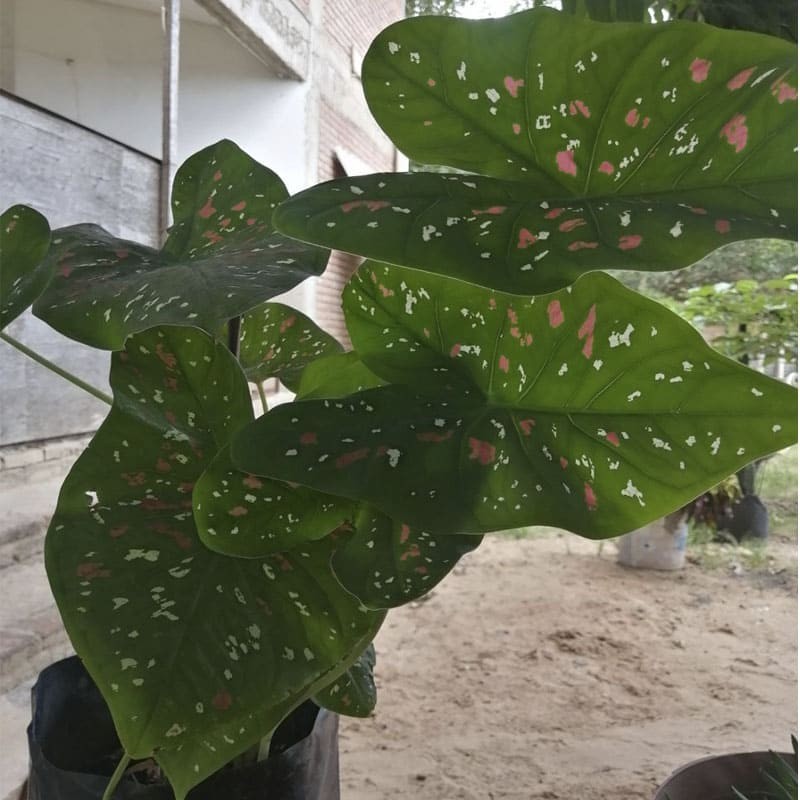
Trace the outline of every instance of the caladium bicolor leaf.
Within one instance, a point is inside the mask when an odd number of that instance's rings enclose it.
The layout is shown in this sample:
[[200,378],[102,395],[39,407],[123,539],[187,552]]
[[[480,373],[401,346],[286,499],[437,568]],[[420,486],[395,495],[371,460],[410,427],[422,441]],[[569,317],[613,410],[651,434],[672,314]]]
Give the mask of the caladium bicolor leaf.
[[270,732],[290,709],[335,679],[361,653],[377,629],[382,615],[367,611],[338,584],[329,567],[335,544],[330,537],[292,552],[258,560],[226,558],[202,546],[192,519],[191,494],[194,483],[234,430],[253,416],[246,381],[236,362],[221,344],[197,329],[164,326],[130,338],[124,351],[112,357],[111,384],[114,391],[113,409],[66,479],[46,541],[46,563],[51,585],[71,640],[107,701],[123,746],[133,758],[155,756],[180,800],[190,788]]
[[382,609],[397,607],[417,599],[427,593],[451,571],[461,557],[477,548],[483,539],[477,534],[435,535],[390,518],[369,505],[364,505],[356,516],[353,535],[335,552],[332,563],[335,573],[340,582],[369,608]]
[[34,306],[34,313],[60,332],[94,347],[119,350],[128,335],[162,324],[195,326],[213,332],[224,322],[324,271],[328,252],[290,240],[276,232],[271,221],[273,210],[288,194],[279,177],[225,139],[190,157],[177,172],[173,189],[174,224],[161,251],[117,238],[96,225],[78,225],[56,230],[46,264],[56,272],[53,281]]
[[367,717],[373,711],[377,701],[377,694],[373,674],[376,661],[375,647],[371,643],[353,665],[330,685],[315,695],[314,700],[317,704],[339,714],[356,717]]
[[356,352],[338,353],[322,357],[308,364],[302,374],[297,391],[297,399],[308,399],[326,397],[340,397],[366,389],[384,385],[385,381],[369,370],[363,363]]
[[297,548],[306,542],[323,538],[353,518],[356,504],[352,501],[331,496],[300,486],[296,486],[238,471],[231,462],[229,448],[224,447],[196,482],[193,493],[194,516],[200,539],[209,549],[231,556],[253,558]]
[[796,237],[797,48],[776,38],[684,22],[609,25],[539,8],[494,21],[425,17],[403,20],[382,32],[369,50],[363,69],[365,92],[376,119],[401,150],[420,162],[453,166],[476,175],[387,174],[341,179],[299,193],[279,208],[274,221],[288,235],[392,263],[426,269],[511,292],[542,293],[570,284],[583,272],[601,268],[663,270],[686,266],[731,240],[761,237]]
[[276,376],[289,390],[296,391],[303,371],[310,362],[325,355],[340,353],[343,349],[340,343],[304,314],[284,304],[267,302],[243,315],[240,336],[239,361],[249,380],[257,382]]
[[50,244],[50,229],[46,218],[32,208],[22,205],[14,205],[0,215],[0,331],[26,310],[46,287],[52,276],[52,267],[43,262]]
[[[300,483],[324,491],[368,501],[393,518],[436,532],[476,532],[541,524],[562,527],[590,537],[616,536],[671,512],[750,461],[796,441],[796,391],[713,352],[694,329],[663,306],[634,293],[603,273],[584,276],[571,288],[539,298],[522,298],[415,271],[367,263],[357,272],[346,293],[345,306],[350,336],[368,368],[395,384],[342,399],[305,401],[271,411],[233,439],[232,460],[242,469]],[[313,447],[298,448],[298,436],[311,430],[317,435]]]

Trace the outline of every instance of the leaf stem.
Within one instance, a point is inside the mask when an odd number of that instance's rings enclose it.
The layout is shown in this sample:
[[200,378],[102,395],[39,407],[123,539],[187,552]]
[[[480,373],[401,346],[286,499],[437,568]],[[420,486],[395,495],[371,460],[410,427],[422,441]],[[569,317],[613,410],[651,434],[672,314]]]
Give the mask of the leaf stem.
[[267,400],[263,385],[261,381],[259,381],[256,383],[263,411],[266,414],[269,409]]
[[12,346],[36,362],[105,403],[112,405],[113,401],[111,397],[72,374],[61,368],[43,356],[29,348],[6,333],[0,331],[0,339]]
[[131,757],[125,752],[111,777],[102,797],[102,800],[112,800],[115,791],[121,779],[131,760]]

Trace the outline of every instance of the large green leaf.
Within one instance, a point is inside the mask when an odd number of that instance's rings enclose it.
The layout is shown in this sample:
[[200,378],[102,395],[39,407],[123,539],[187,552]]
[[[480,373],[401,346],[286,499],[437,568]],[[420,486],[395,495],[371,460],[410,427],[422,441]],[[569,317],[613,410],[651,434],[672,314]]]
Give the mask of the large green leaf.
[[302,374],[297,391],[297,399],[308,399],[324,397],[339,397],[369,388],[373,388],[386,383],[366,367],[355,352],[351,351],[346,353],[336,353],[321,357],[307,365]]
[[227,555],[250,558],[297,548],[306,542],[323,538],[352,518],[355,512],[355,503],[298,486],[294,486],[239,471],[231,464],[229,448],[224,447],[196,482],[193,493],[194,516],[201,541],[212,550]]
[[234,144],[226,139],[193,155],[178,170],[173,189],[174,224],[161,251],[116,238],[96,225],[78,225],[56,230],[46,263],[56,276],[34,306],[34,313],[65,335],[99,348],[120,349],[128,335],[162,324],[197,326],[213,332],[225,321],[323,271],[328,252],[290,240],[275,232],[270,218],[276,205],[288,195],[284,186],[276,174],[254,161]]
[[[482,531],[536,524],[556,525],[590,537],[619,535],[672,511],[751,460],[796,441],[796,391],[713,352],[694,329],[663,306],[638,295],[602,273],[584,276],[571,288],[539,298],[523,298],[401,268],[367,263],[357,273],[346,292],[345,309],[353,344],[369,368],[394,384],[339,400],[305,401],[271,411],[233,438],[232,459],[242,469],[300,483],[324,491],[368,501],[393,518],[436,532]],[[300,432],[314,431],[316,445],[301,449],[297,445]]]
[[45,217],[33,209],[23,205],[16,205],[7,209],[0,217],[0,331],[21,314],[43,291],[52,277],[52,267],[43,262],[50,243],[50,227]]
[[340,353],[343,348],[335,338],[317,326],[315,322],[292,307],[279,303],[268,302],[248,312],[242,319],[240,337],[239,360],[249,380],[259,382],[271,377],[278,377],[286,387],[293,391],[297,390],[302,372],[309,363],[325,355]]
[[356,717],[368,717],[377,703],[377,695],[373,673],[376,661],[375,647],[371,643],[351,667],[334,682],[315,695],[314,701],[319,705],[341,714]]
[[659,271],[689,265],[713,249],[734,240],[759,237],[793,238],[796,234],[796,48],[780,39],[685,22],[604,24],[543,8],[496,20],[478,21],[432,17],[408,19],[389,27],[374,41],[363,66],[365,93],[375,117],[401,150],[420,162],[452,166],[477,175],[387,174],[342,179],[303,191],[278,208],[275,224],[289,235],[393,263],[422,268],[511,292],[540,293],[570,284],[584,271],[608,267]]
[[367,611],[337,583],[329,566],[336,542],[330,538],[260,560],[229,558],[211,552],[200,543],[192,518],[191,495],[194,482],[236,428],[252,417],[246,381],[234,358],[209,336],[196,329],[165,327],[134,336],[112,360],[113,409],[65,482],[46,540],[46,564],[53,591],[72,642],[107,700],[124,748],[133,757],[155,756],[167,774],[177,797],[270,732],[290,709],[332,681],[356,659],[377,630],[382,615]]
[[354,520],[355,533],[335,552],[332,562],[335,574],[345,588],[355,595],[369,608],[378,609],[397,607],[417,599],[427,593],[451,571],[461,557],[477,548],[483,537],[474,534],[436,535],[390,518],[373,507],[364,504]]

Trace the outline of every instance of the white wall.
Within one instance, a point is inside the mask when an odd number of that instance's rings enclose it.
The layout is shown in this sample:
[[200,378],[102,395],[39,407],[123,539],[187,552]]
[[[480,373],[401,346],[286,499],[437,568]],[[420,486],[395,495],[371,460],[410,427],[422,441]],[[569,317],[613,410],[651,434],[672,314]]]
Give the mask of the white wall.
[[[4,77],[4,89],[152,156],[161,157],[161,81],[162,29],[160,13],[88,0],[13,0],[13,75]],[[292,192],[310,183],[306,173],[306,84],[278,79],[221,27],[185,19],[182,23],[178,153],[180,161],[199,149],[223,137],[233,139],[256,159],[278,172]]]

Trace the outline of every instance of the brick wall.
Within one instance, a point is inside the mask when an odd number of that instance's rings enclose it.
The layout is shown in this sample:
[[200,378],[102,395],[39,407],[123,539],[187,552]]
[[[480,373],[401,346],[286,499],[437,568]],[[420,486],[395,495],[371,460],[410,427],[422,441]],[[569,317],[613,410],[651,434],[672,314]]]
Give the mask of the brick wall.
[[[320,88],[317,122],[318,128],[317,181],[329,180],[342,174],[335,158],[335,148],[345,148],[376,171],[388,171],[394,169],[394,147],[374,122],[364,100],[360,80],[352,71],[353,54],[359,61],[376,35],[388,25],[404,16],[404,0],[324,0],[321,31],[317,49],[318,57],[315,72]],[[361,260],[347,254],[334,252],[325,273],[317,283],[314,316],[318,323],[344,343],[348,341],[340,305],[342,288]]]

